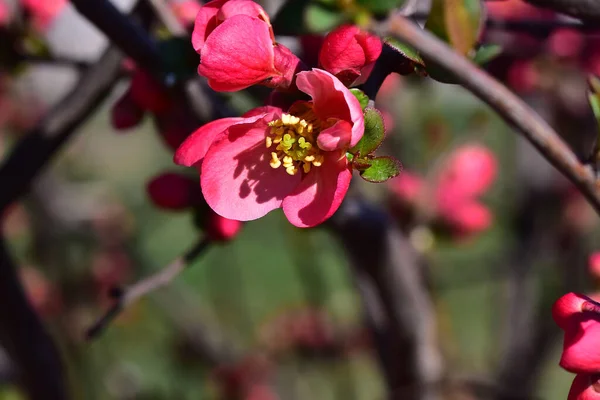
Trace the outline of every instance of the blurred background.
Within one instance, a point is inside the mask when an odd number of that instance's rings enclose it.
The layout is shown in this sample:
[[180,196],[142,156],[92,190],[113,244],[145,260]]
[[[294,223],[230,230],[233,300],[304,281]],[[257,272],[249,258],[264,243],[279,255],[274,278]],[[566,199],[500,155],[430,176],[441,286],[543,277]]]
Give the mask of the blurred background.
[[[113,303],[109,289],[133,283],[163,268],[194,245],[204,235],[191,211],[167,209],[147,183],[164,172],[176,172],[197,180],[194,172],[173,165],[169,128],[188,134],[196,127],[173,114],[169,123],[148,112],[126,130],[114,107],[131,88],[131,77],[139,70],[125,62],[116,85],[35,180],[26,196],[8,208],[1,223],[29,303],[43,320],[63,357],[72,399],[254,399],[384,399],[393,390],[405,399],[426,398],[403,393],[404,386],[388,388],[377,336],[373,334],[361,273],[347,238],[352,225],[325,226],[303,231],[290,225],[280,210],[243,226],[239,233],[208,248],[173,282],[128,306],[98,337],[86,341],[85,332]],[[356,180],[343,209],[360,203],[377,209],[393,226],[400,254],[417,278],[427,314],[413,304],[404,304],[430,323],[434,382],[425,382],[443,399],[566,399],[572,376],[558,367],[561,337],[551,318],[550,305],[570,289],[593,293],[598,282],[598,218],[582,196],[528,144],[479,100],[458,85],[440,83],[419,73],[392,74],[383,82],[375,103],[385,121],[387,138],[379,152],[397,157],[405,169],[399,177],[379,185]],[[600,30],[583,29],[575,21],[515,0],[487,2],[487,23],[481,42],[499,45],[499,54],[484,67],[529,103],[561,133],[582,160],[590,158],[598,131],[587,97],[587,75],[600,73]],[[0,154],[5,161],[18,143],[32,133],[106,49],[109,41],[66,1],[0,0]],[[279,38],[297,54],[309,59],[319,50],[319,35],[341,21],[312,10],[310,16],[296,19],[304,34]],[[238,115],[263,103],[269,92],[263,88],[219,96],[219,104]],[[25,399],[16,382],[13,362],[0,350],[0,400]],[[163,0],[182,25],[189,27],[197,10],[185,2]],[[261,2],[274,21],[276,35],[280,1]],[[134,0],[112,0],[124,14],[132,12]],[[380,249],[362,243],[362,249],[376,265]],[[160,40],[169,33],[156,21],[149,32]],[[367,256],[362,271],[373,268]],[[401,359],[405,350],[390,354]]]

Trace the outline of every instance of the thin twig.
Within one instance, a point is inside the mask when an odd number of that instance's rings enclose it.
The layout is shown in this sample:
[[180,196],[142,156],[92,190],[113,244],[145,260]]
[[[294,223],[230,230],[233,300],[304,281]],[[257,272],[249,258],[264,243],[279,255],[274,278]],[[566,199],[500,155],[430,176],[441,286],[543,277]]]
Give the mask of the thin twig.
[[577,157],[554,130],[530,107],[521,99],[494,78],[454,51],[432,34],[423,30],[407,18],[397,15],[374,29],[383,36],[391,34],[400,40],[412,46],[428,59],[435,62],[454,75],[458,82],[494,109],[504,120],[517,129],[552,165],[576,185],[598,213],[600,213],[600,191],[591,167],[582,164]]
[[211,242],[208,238],[203,238],[183,255],[175,259],[168,265],[156,273],[147,277],[124,289],[120,288],[113,288],[111,294],[115,299],[115,304],[87,330],[85,335],[88,340],[93,339],[100,335],[113,320],[128,306],[151,292],[169,284],[175,278],[185,270],[187,266],[206,250]]

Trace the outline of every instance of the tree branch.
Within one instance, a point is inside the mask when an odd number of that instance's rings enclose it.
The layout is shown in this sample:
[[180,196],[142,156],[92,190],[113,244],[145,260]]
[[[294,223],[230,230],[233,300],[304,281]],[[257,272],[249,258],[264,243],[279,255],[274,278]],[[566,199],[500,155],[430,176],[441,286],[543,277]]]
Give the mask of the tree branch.
[[454,51],[430,33],[422,29],[406,18],[396,15],[388,21],[375,29],[383,36],[391,34],[395,36],[400,40],[412,46],[425,56],[453,74],[460,83],[495,110],[503,119],[518,130],[553,166],[575,184],[598,213],[600,213],[600,192],[592,168],[581,163],[577,157],[552,128],[532,109],[522,100],[503,85],[488,74]]
[[551,9],[560,13],[566,14],[584,21],[594,22],[596,23],[600,22],[600,3],[596,0],[526,0],[526,2],[538,7]]
[[23,388],[31,400],[67,400],[66,381],[60,355],[51,338],[28,301],[20,285],[15,266],[12,261],[4,242],[4,238],[0,236],[0,338],[12,361],[16,365],[18,377],[22,384]]
[[435,311],[423,278],[419,256],[389,215],[359,199],[347,199],[331,220],[331,226],[346,249],[362,299],[367,322],[372,332],[388,387],[390,399],[401,399],[428,400],[438,398],[438,390],[443,371],[442,359],[436,337],[436,322]]
[[148,294],[168,284],[182,272],[193,261],[207,249],[210,243],[209,239],[203,238],[183,255],[175,259],[168,265],[156,273],[124,289],[118,288],[114,288],[111,295],[116,300],[113,306],[87,330],[86,337],[89,341],[99,336],[116,317],[128,306]]

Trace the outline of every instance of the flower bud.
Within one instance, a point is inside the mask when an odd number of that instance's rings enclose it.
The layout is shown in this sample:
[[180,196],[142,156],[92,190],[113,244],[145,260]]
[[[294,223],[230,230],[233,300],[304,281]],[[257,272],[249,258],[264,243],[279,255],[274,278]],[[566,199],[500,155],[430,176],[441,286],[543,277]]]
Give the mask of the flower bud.
[[131,84],[130,88],[132,99],[141,109],[155,113],[159,113],[164,112],[170,108],[171,104],[171,100],[167,92],[153,77],[143,70],[137,69],[134,73],[131,79]]
[[67,0],[21,0],[23,7],[27,9],[31,15],[34,28],[39,32],[45,32],[67,4]]
[[588,268],[590,275],[596,279],[600,279],[600,252],[595,252],[590,255],[590,256],[588,260]]
[[138,125],[142,121],[144,114],[144,110],[141,109],[134,100],[131,94],[131,91],[127,91],[113,106],[111,110],[111,125],[117,130],[124,130],[132,128]]
[[600,373],[594,373],[592,374],[579,374],[575,377],[568,395],[568,400],[600,400]]
[[208,238],[214,241],[219,241],[223,242],[232,240],[238,234],[242,227],[243,223],[240,221],[228,219],[221,216],[211,211],[205,227]]
[[176,173],[164,173],[153,178],[147,185],[147,192],[153,204],[161,209],[177,211],[186,209],[198,204],[201,198],[201,194],[198,182],[187,177]]
[[171,2],[171,7],[173,12],[183,26],[188,26],[193,24],[201,8],[201,6],[197,0],[184,0],[182,1]]
[[493,220],[493,216],[487,207],[475,201],[473,201],[461,205],[453,209],[445,209],[442,217],[446,223],[448,223],[454,232],[461,236],[471,236],[486,230],[491,226]]
[[365,82],[372,70],[374,65],[382,50],[382,44],[380,39],[376,36],[361,30],[357,27],[353,25],[342,25],[328,34],[325,38],[319,56],[319,62],[322,67],[334,75],[347,86],[357,85]]

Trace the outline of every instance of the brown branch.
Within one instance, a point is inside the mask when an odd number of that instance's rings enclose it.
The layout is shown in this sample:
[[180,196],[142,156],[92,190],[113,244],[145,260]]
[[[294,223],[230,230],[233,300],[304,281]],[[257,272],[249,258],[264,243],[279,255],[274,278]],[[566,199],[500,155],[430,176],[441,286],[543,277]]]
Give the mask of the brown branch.
[[374,30],[383,35],[392,34],[402,41],[412,46],[427,58],[435,62],[454,75],[457,81],[490,106],[507,122],[514,127],[558,170],[576,185],[598,213],[600,213],[600,191],[592,168],[581,163],[577,157],[553,129],[530,107],[521,99],[494,78],[454,51],[432,34],[423,30],[410,20],[401,16],[397,15]]
[[566,14],[582,20],[596,23],[600,22],[600,3],[596,0],[525,0],[529,3],[538,7],[551,9],[560,13]]
[[98,337],[119,314],[128,306],[153,291],[169,284],[175,278],[185,270],[187,266],[206,250],[210,243],[209,239],[203,238],[183,255],[175,259],[168,265],[156,273],[124,289],[120,288],[113,288],[111,295],[115,300],[115,304],[86,331],[86,338],[90,340]]

